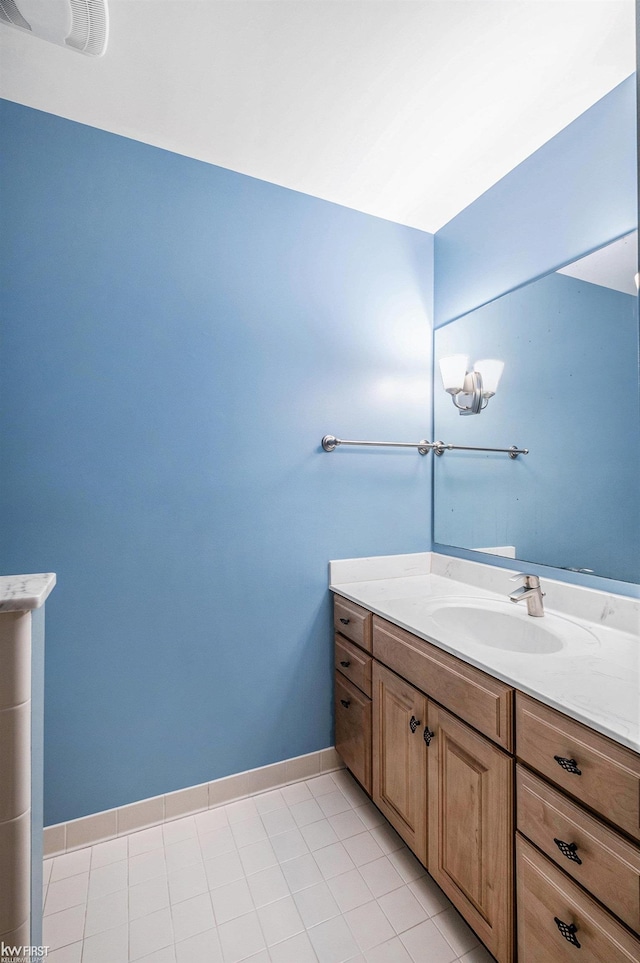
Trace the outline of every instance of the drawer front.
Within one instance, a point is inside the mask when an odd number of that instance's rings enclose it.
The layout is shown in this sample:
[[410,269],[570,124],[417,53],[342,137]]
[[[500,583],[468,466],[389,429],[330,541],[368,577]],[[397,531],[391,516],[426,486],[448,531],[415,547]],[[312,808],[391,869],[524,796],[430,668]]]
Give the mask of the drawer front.
[[371,751],[372,747],[371,724],[371,700],[339,673],[335,673],[335,747],[347,767],[359,781],[367,793],[371,794]]
[[517,824],[519,831],[633,929],[640,933],[640,849],[518,764],[517,769]]
[[[576,884],[518,834],[516,838],[517,866],[517,905],[518,963],[636,963],[640,958],[640,942]],[[566,935],[561,932],[560,923]]]
[[334,596],[334,629],[370,653],[372,650],[372,614],[362,607],[338,596]]
[[372,690],[372,658],[347,640],[336,634],[335,639],[335,669],[347,678],[367,695],[371,698]]
[[511,752],[513,743],[513,692],[512,688],[430,644],[374,615],[373,624],[373,648],[374,656],[397,673],[502,747]]
[[640,756],[604,736],[519,692],[516,701],[516,753],[521,760],[636,839],[640,839]]

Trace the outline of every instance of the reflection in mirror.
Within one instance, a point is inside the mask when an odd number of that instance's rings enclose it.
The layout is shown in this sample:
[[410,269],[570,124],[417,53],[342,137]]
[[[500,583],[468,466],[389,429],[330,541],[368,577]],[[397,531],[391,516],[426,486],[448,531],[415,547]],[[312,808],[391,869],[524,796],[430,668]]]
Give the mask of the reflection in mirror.
[[[513,460],[500,453],[452,451],[434,459],[434,539],[438,544],[474,550],[630,582],[640,582],[640,414],[638,388],[637,232],[633,232],[564,268],[501,297],[436,330],[434,394],[435,438],[454,445],[505,448],[516,445],[530,452]],[[473,417],[461,417],[439,378],[439,359],[456,356],[499,359],[505,363],[499,389],[488,406]]]

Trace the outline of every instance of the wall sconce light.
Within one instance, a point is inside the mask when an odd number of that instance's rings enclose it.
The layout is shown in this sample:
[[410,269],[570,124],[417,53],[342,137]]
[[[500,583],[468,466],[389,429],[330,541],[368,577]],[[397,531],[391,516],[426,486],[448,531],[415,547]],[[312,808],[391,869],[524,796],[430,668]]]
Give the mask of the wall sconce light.
[[468,357],[461,354],[440,359],[439,364],[444,388],[452,397],[453,402],[461,415],[479,414],[487,405],[489,399],[495,394],[505,363],[494,359],[485,359],[475,362],[472,371],[467,371]]

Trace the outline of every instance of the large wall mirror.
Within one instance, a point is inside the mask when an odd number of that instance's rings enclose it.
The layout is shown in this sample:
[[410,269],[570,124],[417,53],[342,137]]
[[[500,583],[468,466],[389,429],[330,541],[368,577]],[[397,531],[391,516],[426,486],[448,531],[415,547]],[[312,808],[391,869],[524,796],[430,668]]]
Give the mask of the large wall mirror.
[[[578,261],[507,294],[435,330],[434,408],[435,438],[451,444],[473,447],[506,448],[515,445],[530,452],[514,459],[500,452],[451,450],[434,459],[434,541],[438,544],[483,552],[629,582],[640,583],[640,409],[638,389],[639,328],[636,280],[637,232],[614,240]],[[439,372],[439,359],[467,355],[469,372],[478,359],[497,359],[505,364],[496,392],[479,414],[461,415],[450,394],[445,392]],[[465,404],[470,396],[458,395],[457,402]]]

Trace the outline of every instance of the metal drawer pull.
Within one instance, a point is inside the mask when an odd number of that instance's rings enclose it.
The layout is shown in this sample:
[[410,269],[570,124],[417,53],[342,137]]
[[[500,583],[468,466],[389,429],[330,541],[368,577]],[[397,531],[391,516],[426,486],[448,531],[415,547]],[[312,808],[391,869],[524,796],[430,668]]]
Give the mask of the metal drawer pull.
[[412,733],[415,733],[416,730],[420,724],[420,721],[415,718],[416,717],[412,715],[409,725]]
[[339,620],[342,624],[347,625],[349,624],[350,620],[350,619],[341,617]]
[[574,935],[578,929],[575,924],[566,924],[557,917],[554,917],[554,921],[563,937],[579,949],[581,945]]
[[577,766],[575,758],[569,759],[555,755],[554,756],[555,761],[565,770],[570,773],[578,775],[582,775],[582,771]]
[[573,843],[567,843],[557,838],[554,838],[554,842],[557,846],[562,854],[568,859],[573,861],[580,865],[582,864],[582,860],[577,855],[577,844]]
[[433,737],[435,736],[435,733],[427,727],[425,727],[423,735],[424,740],[427,746],[429,746]]
[[351,663],[348,659],[347,661],[341,661],[340,664],[343,667],[349,667]]
[[344,707],[344,708],[348,709],[350,705],[350,700],[348,700],[340,699],[341,703]]

